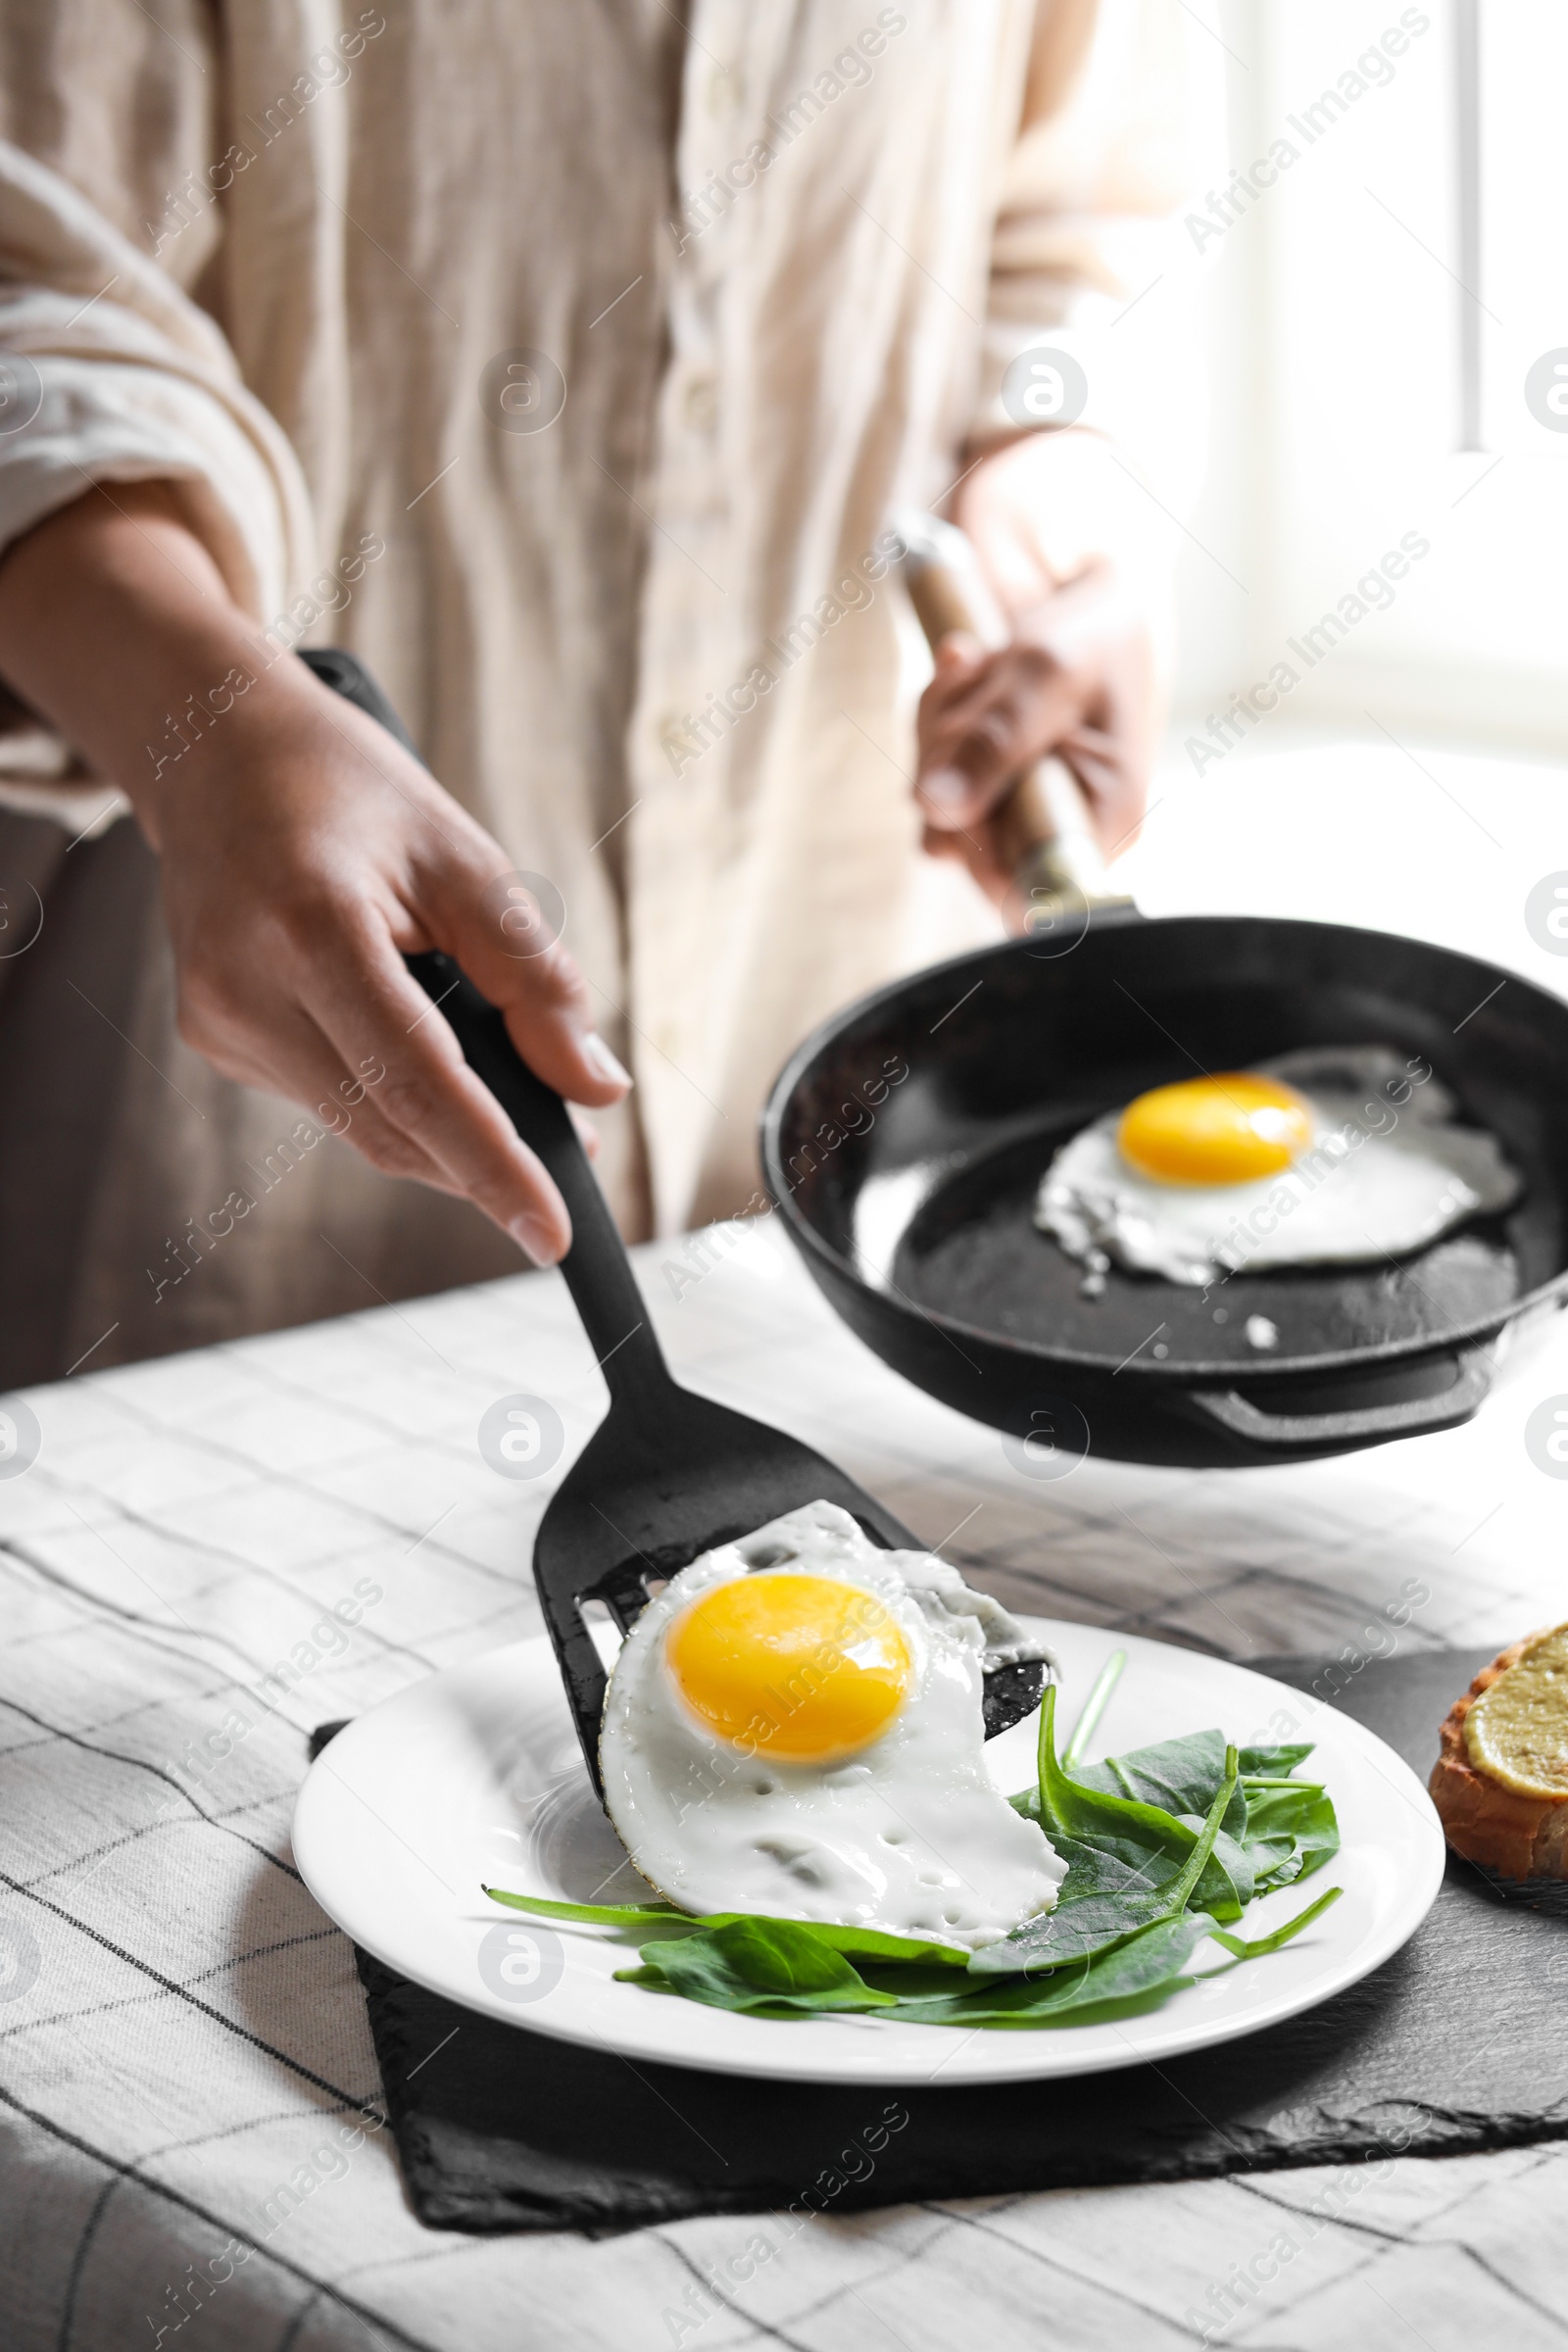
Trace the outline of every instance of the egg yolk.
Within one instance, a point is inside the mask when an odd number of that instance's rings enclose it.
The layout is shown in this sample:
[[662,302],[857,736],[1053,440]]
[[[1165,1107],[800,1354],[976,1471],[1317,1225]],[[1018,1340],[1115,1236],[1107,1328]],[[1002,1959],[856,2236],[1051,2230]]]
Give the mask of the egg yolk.
[[1220,1187],[1263,1178],[1285,1169],[1312,1142],[1312,1119],[1307,1103],[1293,1089],[1265,1075],[1228,1072],[1155,1088],[1135,1100],[1123,1113],[1117,1129],[1118,1149],[1132,1166],[1165,1184]]
[[675,1621],[666,1637],[666,1661],[686,1705],[714,1734],[745,1750],[787,1761],[831,1762],[853,1754],[875,1739],[895,1716],[909,1684],[913,1664],[902,1630],[876,1595],[851,1583],[806,1574],[771,1571],[735,1578],[705,1592]]

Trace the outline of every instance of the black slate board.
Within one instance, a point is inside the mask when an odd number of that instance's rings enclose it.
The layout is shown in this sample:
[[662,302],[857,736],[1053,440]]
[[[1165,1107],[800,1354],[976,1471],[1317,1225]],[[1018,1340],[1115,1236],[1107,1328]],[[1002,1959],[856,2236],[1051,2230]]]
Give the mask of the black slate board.
[[[1304,2016],[1211,2052],[1054,2085],[916,2090],[768,2083],[625,2061],[492,2021],[423,1991],[359,1952],[373,2036],[411,2200],[426,2225],[478,2232],[570,2228],[604,2233],[705,2213],[774,2211],[789,2230],[810,2210],[838,2213],[912,2200],[1101,2183],[1182,2180],[1407,2153],[1433,2157],[1568,2136],[1568,1923],[1546,1902],[1509,1899],[1452,1856],[1439,1900],[1417,1936],[1370,1979]],[[1334,1701],[1381,1735],[1425,1778],[1437,1754],[1437,1725],[1487,1657],[1446,1650],[1369,1661]],[[1260,1668],[1297,1688],[1328,1690],[1322,1661],[1263,1661]]]

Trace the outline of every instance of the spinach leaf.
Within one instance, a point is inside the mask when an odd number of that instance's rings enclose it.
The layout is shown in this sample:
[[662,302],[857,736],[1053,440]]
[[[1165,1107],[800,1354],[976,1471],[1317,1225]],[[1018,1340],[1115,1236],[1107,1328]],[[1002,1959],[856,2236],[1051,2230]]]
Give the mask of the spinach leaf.
[[[1144,1846],[1130,1839],[1096,1837],[1075,1842],[1057,1831],[1052,1840],[1065,1856],[1071,1843],[1081,1842],[1120,1864],[1142,1884],[1158,1886],[1176,1875],[1192,1848]],[[1193,1898],[1197,1907],[1212,1910],[1218,1905],[1222,1916],[1236,1916],[1237,1890],[1222,1858],[1211,1855]],[[1178,1833],[1185,1831],[1187,1825],[1176,1823]],[[1237,1864],[1245,1880],[1246,1868]]]
[[1263,1744],[1245,1746],[1240,1750],[1241,1768],[1244,1779],[1272,1775],[1285,1776],[1292,1774],[1298,1765],[1313,1752],[1313,1743],[1269,1745]]
[[1142,1862],[1125,1858],[1141,1849],[1088,1843],[1058,1833],[1054,1842],[1068,1869],[1053,1911],[1025,1922],[1003,1940],[977,1950],[967,1963],[970,1975],[993,1976],[1054,1968],[1089,1956],[1166,1915],[1170,1907],[1169,1885],[1179,1877],[1182,1865],[1167,1852],[1149,1852]]
[[[1173,1815],[1205,1815],[1225,1772],[1226,1740],[1219,1730],[1207,1730],[1109,1758],[1101,1764],[1077,1769],[1078,1783],[1113,1795],[1123,1795],[1162,1808]],[[1245,1801],[1234,1806],[1234,1817],[1222,1824],[1234,1837],[1245,1824]]]
[[[1220,1919],[1234,1919],[1258,1892],[1290,1883],[1325,1862],[1338,1845],[1332,1808],[1321,1789],[1288,1776],[1313,1750],[1306,1744],[1253,1745],[1240,1752],[1243,1776],[1227,1810],[1215,1855],[1194,1899]],[[1223,1776],[1225,1744],[1222,1733],[1206,1730],[1107,1759],[1065,1776],[1060,1766],[1046,1775],[1054,1790],[1055,1827],[1047,1820],[1038,1789],[1012,1798],[1014,1808],[1043,1824],[1056,1843],[1069,1833],[1060,1788],[1064,1776],[1079,1790],[1151,1807],[1177,1825],[1176,1834],[1129,1814],[1092,1826],[1081,1809],[1079,1836],[1149,1871],[1155,1884],[1164,1874],[1152,1866],[1154,1850],[1180,1854],[1182,1829],[1195,1833]]]
[[1301,1874],[1301,1856],[1292,1839],[1283,1838],[1274,1839],[1249,1839],[1246,1850],[1253,1871],[1253,1897],[1273,1888],[1290,1883]]
[[622,1926],[638,1926],[654,1921],[688,1921],[693,1916],[666,1904],[655,1903],[643,1905],[593,1905],[518,1894],[482,1885],[481,1890],[494,1902],[532,1914],[577,1922]]
[[[1064,1984],[1047,1979],[1034,2005],[1034,2015],[1054,2016],[1174,1988],[1183,1977],[1190,1955],[1209,1931],[1211,1923],[1203,1912],[1182,1912],[1148,1928],[1116,1949],[1094,1958],[1082,1973],[1073,1972]],[[1020,2003],[1020,2012],[1027,2018],[1028,2006]]]
[[887,2015],[911,2021],[974,2027],[1020,2028],[1050,2024],[1082,2012],[1173,1990],[1184,1981],[1189,1958],[1213,1925],[1203,1913],[1183,1913],[1148,1926],[1109,1950],[1044,1978],[1029,1978],[980,1989],[965,1997],[902,2001]]
[[[1163,1850],[1133,1864],[1089,1842],[1061,1838],[1070,1866],[1054,1910],[1021,1926],[999,1943],[984,1947],[969,1960],[969,1974],[983,1976],[1054,1969],[1079,1957],[1102,1953],[1163,1920],[1180,1914],[1205,1880],[1237,1782],[1236,1750],[1226,1750],[1223,1776],[1189,1855],[1178,1867]],[[1043,1772],[1050,1747],[1050,1726],[1042,1725]],[[1236,1866],[1245,1869],[1250,1892],[1251,1877],[1238,1848]],[[1240,1904],[1226,1914],[1239,1918]]]
[[1280,1949],[1338,1900],[1344,1890],[1337,1886],[1329,1889],[1288,1923],[1267,1936],[1249,1941],[1239,1938],[1214,1928],[1210,1931],[1214,1939],[1239,1960],[1258,1958]]
[[[512,1893],[486,1886],[481,1889],[495,1902],[534,1914],[577,1922],[630,1927],[674,1925],[698,1933],[762,1916],[740,1913],[697,1915],[666,1905],[587,1905]],[[828,1950],[864,1956],[890,1963],[963,1968],[968,1958],[966,1950],[951,1944],[904,1937],[880,1930],[835,1924],[787,1920],[776,1923],[812,1936]]]
[[637,1983],[663,1982],[687,1998],[729,2010],[803,2012],[864,2011],[897,2007],[897,1996],[869,1985],[846,1959],[798,1923],[760,1917],[741,1917],[682,1939],[644,1945]]
[[[1200,1880],[1194,1898],[1195,1904],[1221,1919],[1239,1918],[1254,1894],[1255,1869],[1249,1849],[1221,1829],[1214,1840],[1212,1855]],[[1183,1825],[1199,1829],[1196,1817],[1189,1816]],[[1226,1811],[1234,1812],[1234,1799]]]
[[[1181,1818],[1161,1805],[1095,1787],[1066,1775],[1056,1758],[1054,1742],[1054,1688],[1047,1688],[1041,1713],[1038,1788],[1031,1803],[1015,1796],[1014,1807],[1040,1822],[1054,1843],[1064,1836],[1108,1848],[1135,1868],[1151,1869],[1153,1855],[1163,1853],[1183,1865],[1198,1840],[1200,1825],[1196,1815]],[[1222,1918],[1238,1918],[1251,1894],[1253,1872],[1238,1840],[1246,1826],[1246,1809],[1236,1775],[1225,1772],[1226,1749],[1221,1745],[1219,1773],[1211,1779],[1205,1808],[1223,1786],[1226,1793],[1224,1823],[1236,1825],[1236,1838],[1226,1828],[1215,1860],[1204,1869],[1194,1899]],[[1162,1743],[1161,1754],[1181,1743]]]
[[747,1914],[712,1914],[691,1923],[704,1931],[760,1919],[762,1924],[797,1931],[830,1951],[856,1958],[866,1958],[886,1964],[963,1969],[968,1959],[967,1949],[948,1943],[905,1937],[883,1931],[856,1926],[773,1918]]
[[1063,1768],[1073,1774],[1084,1748],[1093,1735],[1127,1662],[1127,1651],[1119,1647],[1109,1655],[1097,1678],[1061,1755]]
[[1183,1860],[1196,1841],[1196,1835],[1161,1805],[1103,1790],[1069,1777],[1058,1763],[1054,1744],[1054,1686],[1048,1686],[1041,1708],[1037,1802],[1026,1809],[1054,1840],[1058,1834],[1081,1838],[1113,1838],[1139,1847],[1166,1851]]
[[1259,1887],[1267,1875],[1278,1885],[1320,1869],[1339,1849],[1340,1838],[1334,1807],[1325,1789],[1317,1785],[1288,1781],[1249,1790],[1249,1839],[1254,1842],[1288,1840],[1299,1865],[1282,1877],[1258,1870]]
[[[1154,1924],[1078,1968],[975,1994],[964,2000],[901,2004],[894,2016],[920,2011],[927,2021],[1018,2028],[1064,2019],[1080,2023],[1089,2011],[1174,1992],[1191,1980],[1187,1963],[1205,1935],[1235,1956],[1231,1965],[1276,1952],[1312,1923],[1337,1900],[1343,1890],[1335,1886],[1272,1934],[1249,1941],[1230,1936],[1202,1911],[1187,1912]],[[936,2018],[937,2007],[949,2014]]]
[[811,1933],[841,1954],[907,1965],[931,1965],[961,1969],[967,1964],[968,1949],[948,1943],[904,1937],[878,1930],[808,1922]]

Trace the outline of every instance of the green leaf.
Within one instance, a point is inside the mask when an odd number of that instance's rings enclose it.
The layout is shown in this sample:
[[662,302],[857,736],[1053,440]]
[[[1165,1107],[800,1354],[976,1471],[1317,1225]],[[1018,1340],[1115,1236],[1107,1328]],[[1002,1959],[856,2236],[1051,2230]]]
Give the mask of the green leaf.
[[1047,1980],[1035,2003],[1019,2002],[1019,2012],[1051,2016],[1148,1995],[1156,1989],[1171,1988],[1185,1973],[1188,1960],[1212,1925],[1205,1914],[1183,1912],[1147,1928],[1118,1947],[1090,1961],[1085,1970],[1070,1972],[1065,1980]]
[[[1080,1770],[1076,1776],[1081,1785],[1162,1808],[1171,1814],[1205,1816],[1225,1772],[1226,1740],[1219,1730],[1206,1730],[1131,1752]],[[1239,1801],[1223,1827],[1235,1837],[1245,1826],[1245,1804]]]
[[1119,1647],[1109,1655],[1090,1691],[1062,1753],[1062,1765],[1070,1773],[1075,1771],[1078,1761],[1095,1731],[1127,1661],[1127,1652]]
[[[1249,1842],[1288,1840],[1299,1865],[1285,1878],[1303,1877],[1323,1866],[1339,1850],[1340,1837],[1334,1805],[1322,1787],[1290,1781],[1249,1793]],[[1266,1874],[1258,1872],[1259,1890]]]
[[[1255,1871],[1248,1849],[1221,1829],[1215,1837],[1211,1858],[1203,1870],[1193,1898],[1194,1904],[1221,1919],[1238,1918],[1254,1895]],[[1195,1817],[1188,1816],[1187,1827],[1200,1828]]]
[[[1303,1745],[1254,1745],[1241,1752],[1242,1779],[1224,1819],[1213,1861],[1193,1899],[1220,1919],[1236,1919],[1258,1891],[1289,1883],[1326,1862],[1338,1844],[1333,1809],[1320,1787],[1292,1780],[1291,1773],[1313,1750]],[[1122,1796],[1162,1808],[1194,1831],[1210,1804],[1223,1768],[1224,1741],[1221,1733],[1209,1729],[1112,1758],[1078,1773],[1078,1784],[1107,1796]]]
[[1267,1936],[1249,1941],[1221,1932],[1217,1927],[1211,1930],[1212,1937],[1239,1960],[1259,1958],[1278,1950],[1291,1940],[1341,1897],[1344,1889],[1336,1886],[1327,1890],[1305,1909],[1285,1925]]
[[[968,1949],[945,1943],[905,1937],[878,1930],[826,1923],[781,1921],[774,1924],[796,1927],[840,1954],[865,1958],[889,1964],[964,1969],[969,1957]],[[737,1920],[747,1915],[726,1915]]]
[[1169,1991],[1186,1981],[1187,1961],[1213,1924],[1201,1913],[1186,1913],[1152,1924],[1103,1953],[1047,1977],[1011,1982],[958,1998],[900,2002],[892,2016],[913,2022],[1015,2029],[1054,2023],[1070,2016]]
[[[1165,1847],[1139,1843],[1128,1838],[1092,1837],[1079,1841],[1121,1863],[1140,1885],[1160,1886],[1183,1867],[1192,1848],[1179,1840],[1197,1838],[1194,1825],[1172,1820],[1176,1836]],[[1237,1881],[1249,1886],[1253,1866],[1221,1833],[1218,1851],[1209,1858],[1192,1900],[1198,1907],[1215,1911],[1227,1919],[1239,1916],[1241,1906]],[[1058,1851],[1064,1854],[1073,1841],[1057,1830],[1051,1834]]]
[[[745,1913],[696,1915],[667,1905],[585,1905],[548,1898],[519,1895],[486,1886],[482,1890],[495,1902],[539,1915],[586,1923],[632,1927],[673,1924],[697,1933],[763,1916]],[[887,1963],[963,1968],[969,1956],[966,1949],[944,1943],[899,1936],[880,1930],[830,1923],[780,1921],[780,1925],[797,1927],[834,1952],[858,1954]]]
[[[1201,1813],[1207,1813],[1222,1787],[1226,1793],[1219,1856],[1200,1884],[1196,1899],[1206,1906],[1219,1905],[1222,1916],[1237,1916],[1250,1893],[1251,1872],[1237,1846],[1246,1826],[1246,1807],[1236,1772],[1226,1766],[1232,1752],[1221,1741],[1216,1762],[1208,1754],[1209,1734],[1196,1735],[1186,1761],[1183,1786],[1204,1789],[1202,1812],[1179,1816],[1157,1801],[1111,1791],[1069,1777],[1056,1760],[1054,1744],[1054,1690],[1048,1690],[1041,1712],[1038,1805],[1032,1812],[1054,1839],[1062,1835],[1112,1846],[1135,1866],[1159,1851],[1185,1862],[1200,1833]],[[1172,1762],[1170,1750],[1187,1742],[1168,1742],[1143,1755],[1157,1754]],[[1112,1766],[1091,1768],[1106,1775]],[[1116,1759],[1123,1768],[1133,1759]]]
[[1120,1838],[1142,1848],[1164,1849],[1184,1858],[1197,1838],[1164,1807],[1104,1791],[1069,1777],[1058,1764],[1054,1744],[1054,1685],[1045,1691],[1040,1720],[1038,1803],[1031,1813],[1054,1839],[1058,1833],[1071,1837]]
[[1257,1744],[1245,1746],[1240,1749],[1241,1771],[1244,1779],[1270,1775],[1287,1776],[1313,1751],[1313,1743],[1273,1745]]
[[[1225,1752],[1223,1776],[1189,1855],[1179,1864],[1166,1852],[1156,1849],[1129,1862],[1123,1840],[1117,1853],[1062,1836],[1059,1844],[1070,1866],[1054,1911],[1022,1925],[1002,1942],[981,1948],[968,1962],[970,1975],[989,1976],[1055,1969],[1076,1959],[1104,1952],[1157,1922],[1180,1913],[1210,1874],[1222,1820],[1233,1798],[1236,1783],[1236,1751]],[[1245,1858],[1233,1846],[1234,1864],[1227,1863],[1221,1880],[1229,1890],[1231,1866],[1245,1868]],[[1228,1916],[1239,1917],[1242,1911],[1231,1892]]]
[[752,1916],[677,1940],[644,1946],[641,1961],[688,1998],[730,2010],[859,2011],[897,2006],[896,1995],[869,1986],[847,1960],[797,1923]]
[[699,1924],[691,1914],[665,1904],[628,1905],[604,1905],[580,1904],[549,1898],[525,1896],[482,1885],[482,1891],[494,1902],[532,1914],[587,1923],[636,1927],[654,1921],[666,1920]]
[[1101,1846],[1057,1834],[1056,1850],[1069,1867],[1054,1910],[1022,1924],[1002,1941],[980,1948],[967,1962],[970,1976],[999,1976],[1052,1969],[1084,1959],[1163,1917],[1170,1907],[1168,1888],[1183,1867],[1171,1854],[1148,1853],[1142,1866]]
[[[1184,1908],[1196,1889],[1200,1887],[1210,1862],[1222,1842],[1228,1846],[1234,1842],[1225,1837],[1221,1824],[1229,1815],[1238,1781],[1238,1757],[1235,1747],[1227,1747],[1224,1758],[1224,1777],[1212,1799],[1206,1818],[1200,1826],[1194,1848],[1181,1872],[1169,1889],[1172,1912]],[[1233,1875],[1233,1865],[1227,1860],[1222,1864],[1228,1875]]]
[[1289,1838],[1248,1840],[1246,1851],[1253,1872],[1253,1898],[1272,1887],[1289,1883],[1300,1874],[1301,1858],[1293,1840]]
[[943,1968],[892,1966],[868,1958],[858,1964],[857,1972],[869,1987],[905,2002],[917,2004],[927,2000],[950,2000],[961,1998],[970,1986],[968,1979]]

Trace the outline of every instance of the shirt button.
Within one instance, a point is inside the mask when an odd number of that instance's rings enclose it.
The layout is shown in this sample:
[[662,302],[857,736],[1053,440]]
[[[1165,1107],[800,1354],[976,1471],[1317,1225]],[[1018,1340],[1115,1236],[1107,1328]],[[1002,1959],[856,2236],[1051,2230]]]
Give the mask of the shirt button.
[[712,430],[717,415],[717,386],[713,375],[705,373],[694,376],[687,385],[684,402],[685,415],[688,424],[697,431],[706,432]]
[[660,713],[655,723],[655,733],[662,760],[675,776],[681,776],[701,757],[703,746],[701,740],[688,731],[683,713],[672,710]]
[[710,112],[716,116],[731,112],[740,104],[743,88],[742,76],[735,68],[717,62],[710,74],[707,90],[707,101]]

